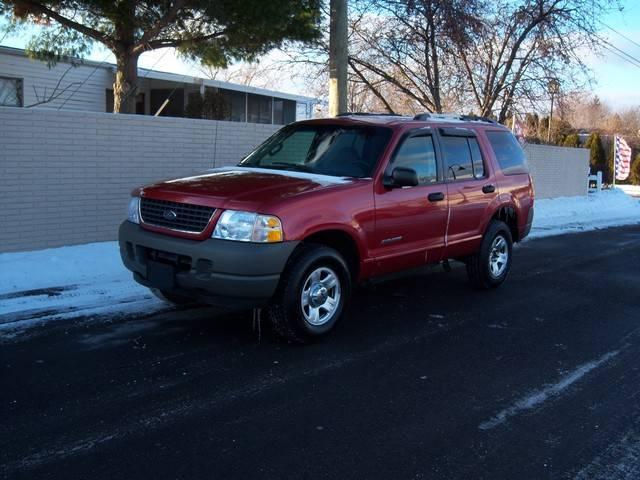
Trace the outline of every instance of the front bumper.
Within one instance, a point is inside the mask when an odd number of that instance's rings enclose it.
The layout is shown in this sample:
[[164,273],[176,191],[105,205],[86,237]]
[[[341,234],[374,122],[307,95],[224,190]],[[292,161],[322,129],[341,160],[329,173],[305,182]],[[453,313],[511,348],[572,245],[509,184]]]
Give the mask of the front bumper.
[[213,239],[197,241],[173,237],[148,231],[133,223],[126,221],[121,224],[119,231],[120,252],[124,265],[133,272],[135,280],[143,285],[197,298],[211,304],[223,306],[259,306],[265,304],[274,294],[287,261],[299,242],[293,241],[269,244],[248,243]]

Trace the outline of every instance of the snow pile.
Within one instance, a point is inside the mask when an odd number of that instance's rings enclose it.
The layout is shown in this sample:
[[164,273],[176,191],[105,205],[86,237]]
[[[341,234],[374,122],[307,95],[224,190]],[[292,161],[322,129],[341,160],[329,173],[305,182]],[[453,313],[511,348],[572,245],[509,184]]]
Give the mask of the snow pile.
[[38,326],[52,320],[70,319],[81,317],[120,314],[136,314],[154,312],[167,306],[151,294],[149,290],[133,281],[131,273],[122,265],[117,242],[105,242],[27,252],[0,254],[0,337],[12,337],[27,328]]
[[640,223],[640,201],[629,196],[619,189],[602,191],[583,197],[564,197],[549,199],[540,199],[535,201],[535,207],[534,222],[530,238],[535,238],[566,233],[590,230],[623,225]]
[[621,190],[628,195],[630,195],[636,197],[640,197],[640,185],[617,185],[616,188]]
[[[53,320],[94,317],[111,318],[115,315],[136,315],[153,313],[169,307],[155,297],[144,287],[133,281],[132,274],[122,265],[117,242],[105,242],[29,252],[0,254],[0,338],[10,338]],[[586,197],[578,197],[536,200],[532,238],[627,224],[640,223],[640,201],[630,197],[618,190],[600,192]]]

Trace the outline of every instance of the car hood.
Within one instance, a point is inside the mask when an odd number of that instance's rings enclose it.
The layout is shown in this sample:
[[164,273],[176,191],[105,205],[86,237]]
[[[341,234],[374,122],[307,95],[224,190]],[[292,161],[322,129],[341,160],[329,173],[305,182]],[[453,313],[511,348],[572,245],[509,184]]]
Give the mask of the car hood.
[[262,204],[288,198],[305,193],[353,183],[355,179],[280,170],[244,167],[223,167],[209,170],[199,175],[160,182],[143,187],[140,191],[140,195],[166,200],[204,205],[219,208],[257,208]]

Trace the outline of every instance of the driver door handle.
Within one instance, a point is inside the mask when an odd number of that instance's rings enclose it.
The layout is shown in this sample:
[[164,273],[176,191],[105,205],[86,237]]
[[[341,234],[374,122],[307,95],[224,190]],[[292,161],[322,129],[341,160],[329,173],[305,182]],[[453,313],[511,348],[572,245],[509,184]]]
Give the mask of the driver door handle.
[[482,187],[482,192],[486,194],[490,193],[494,193],[496,189],[494,184],[489,184]]
[[443,192],[436,192],[428,194],[428,200],[431,202],[435,202],[444,200],[445,197]]

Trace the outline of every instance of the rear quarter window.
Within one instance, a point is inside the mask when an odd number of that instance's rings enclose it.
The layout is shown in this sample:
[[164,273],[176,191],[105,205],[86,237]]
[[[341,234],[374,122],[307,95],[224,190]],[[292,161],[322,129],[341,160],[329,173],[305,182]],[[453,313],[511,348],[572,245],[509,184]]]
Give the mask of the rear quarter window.
[[511,132],[505,131],[485,131],[486,136],[496,157],[503,174],[508,175],[525,174],[529,173],[529,170],[525,153],[516,139]]

